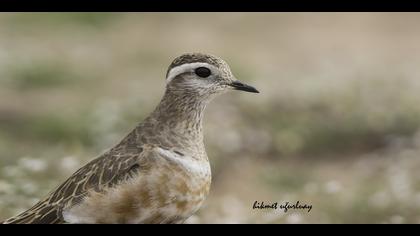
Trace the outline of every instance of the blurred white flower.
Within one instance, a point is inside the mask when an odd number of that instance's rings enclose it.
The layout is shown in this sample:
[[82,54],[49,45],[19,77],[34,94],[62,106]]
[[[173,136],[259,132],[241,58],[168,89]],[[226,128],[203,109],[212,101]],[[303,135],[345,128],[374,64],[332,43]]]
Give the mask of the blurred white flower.
[[72,156],[69,156],[62,158],[60,163],[60,167],[62,170],[72,172],[81,165],[79,161],[76,157]]
[[326,190],[324,191],[330,194],[334,194],[337,193],[341,191],[342,187],[341,183],[335,180],[332,180],[325,183],[324,189]]
[[40,172],[44,171],[47,167],[48,165],[46,161],[39,159],[29,157],[25,157],[19,160],[19,166],[29,171],[36,172]]
[[411,185],[411,181],[407,172],[407,170],[397,165],[392,165],[388,170],[388,178],[389,182],[392,192],[394,195],[398,200],[403,201],[410,197],[412,193]]
[[399,215],[395,215],[390,218],[390,222],[393,224],[402,224],[404,221],[404,217],[403,217]]
[[301,222],[302,221],[302,217],[298,214],[297,213],[293,213],[293,214],[288,215],[286,219],[286,222],[290,224],[297,224]]
[[25,194],[30,195],[35,194],[37,192],[38,188],[39,187],[35,184],[31,182],[26,182],[19,186],[19,187]]
[[222,208],[223,214],[225,217],[223,220],[224,223],[233,224],[241,223],[244,222],[247,216],[243,213],[245,208],[243,204],[237,197],[231,196],[227,196],[223,198]]
[[266,213],[262,214],[260,223],[266,224],[269,223],[275,222],[282,218],[287,214],[283,212],[285,211],[272,210]]

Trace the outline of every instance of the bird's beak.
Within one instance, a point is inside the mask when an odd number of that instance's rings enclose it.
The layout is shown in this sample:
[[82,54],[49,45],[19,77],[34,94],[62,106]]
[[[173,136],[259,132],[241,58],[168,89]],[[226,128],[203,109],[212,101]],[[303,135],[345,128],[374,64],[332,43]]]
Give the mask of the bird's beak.
[[234,81],[228,84],[230,86],[234,88],[232,89],[245,91],[247,92],[258,93],[260,92],[255,88],[249,85],[243,83],[237,80]]

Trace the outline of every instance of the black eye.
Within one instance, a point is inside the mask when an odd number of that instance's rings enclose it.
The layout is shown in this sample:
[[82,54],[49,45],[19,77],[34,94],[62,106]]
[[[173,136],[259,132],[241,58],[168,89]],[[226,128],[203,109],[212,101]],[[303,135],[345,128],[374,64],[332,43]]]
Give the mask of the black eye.
[[211,72],[210,69],[209,69],[205,67],[200,67],[196,69],[195,68],[195,73],[200,77],[205,78],[209,76],[210,76]]

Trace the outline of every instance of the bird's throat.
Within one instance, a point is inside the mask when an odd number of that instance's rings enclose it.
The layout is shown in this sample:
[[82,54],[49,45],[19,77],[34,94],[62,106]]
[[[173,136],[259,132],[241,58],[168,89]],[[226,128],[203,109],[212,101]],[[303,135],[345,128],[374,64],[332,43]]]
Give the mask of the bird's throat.
[[155,110],[148,119],[152,119],[154,124],[158,125],[157,130],[170,137],[175,137],[179,140],[184,140],[186,146],[189,143],[203,143],[203,130],[202,126],[204,111],[209,101],[201,97],[195,96],[192,94],[176,94],[166,91],[164,96]]

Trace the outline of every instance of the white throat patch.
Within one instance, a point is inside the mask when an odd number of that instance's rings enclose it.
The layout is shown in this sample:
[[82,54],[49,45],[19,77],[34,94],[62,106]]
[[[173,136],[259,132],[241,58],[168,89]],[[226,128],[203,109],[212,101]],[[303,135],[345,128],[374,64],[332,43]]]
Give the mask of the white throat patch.
[[208,162],[206,161],[196,160],[190,157],[184,157],[170,150],[167,150],[159,147],[155,149],[160,155],[177,163],[186,169],[188,172],[193,173],[199,176],[205,176],[210,175],[210,167]]

